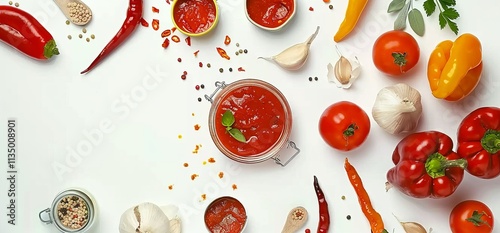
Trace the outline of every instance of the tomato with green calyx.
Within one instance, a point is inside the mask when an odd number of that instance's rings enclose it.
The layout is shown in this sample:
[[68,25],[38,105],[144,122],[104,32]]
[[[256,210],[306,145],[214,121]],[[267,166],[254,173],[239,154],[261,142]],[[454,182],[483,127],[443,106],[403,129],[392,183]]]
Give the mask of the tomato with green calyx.
[[418,63],[420,55],[420,50],[417,42],[414,37],[403,31],[395,30],[393,31],[389,31],[378,37],[373,46],[372,57],[374,63],[377,69],[388,75],[397,76],[404,74],[414,67]]
[[370,131],[370,121],[368,116],[364,110],[354,103],[347,101],[342,101],[333,104],[326,108],[322,114],[319,121],[319,132],[325,142],[332,147],[338,150],[345,151],[350,151],[360,146],[366,139]]
[[467,200],[458,204],[452,209],[449,220],[450,226],[452,233],[490,233],[493,231],[494,221],[494,217],[489,207],[485,204],[479,201],[473,200]]

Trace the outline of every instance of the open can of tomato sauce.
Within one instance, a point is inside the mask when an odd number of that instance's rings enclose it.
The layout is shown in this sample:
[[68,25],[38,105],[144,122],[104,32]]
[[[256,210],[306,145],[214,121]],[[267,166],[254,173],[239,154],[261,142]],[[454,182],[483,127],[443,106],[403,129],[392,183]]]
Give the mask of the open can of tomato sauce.
[[[289,140],[292,128],[292,114],[291,109],[284,95],[274,86],[264,81],[256,79],[243,79],[227,84],[224,82],[215,82],[216,90],[210,95],[205,95],[205,98],[212,103],[209,115],[209,129],[211,137],[217,148],[225,155],[231,159],[242,163],[251,164],[257,163],[272,159],[278,164],[285,167],[300,151],[293,141]],[[296,149],[295,153],[283,162],[279,158],[278,152],[286,146]]]
[[209,204],[206,209],[204,215],[205,226],[210,233],[217,233],[221,232],[228,233],[239,233],[243,232],[247,223],[247,216],[246,211],[242,203],[235,198],[228,196],[224,196],[216,199]]
[[48,224],[54,224],[59,231],[65,233],[84,233],[91,229],[95,222],[97,211],[96,203],[92,196],[85,190],[77,188],[72,188],[61,192],[56,196],[52,203],[51,207],[44,210],[39,213],[39,217],[42,222]]

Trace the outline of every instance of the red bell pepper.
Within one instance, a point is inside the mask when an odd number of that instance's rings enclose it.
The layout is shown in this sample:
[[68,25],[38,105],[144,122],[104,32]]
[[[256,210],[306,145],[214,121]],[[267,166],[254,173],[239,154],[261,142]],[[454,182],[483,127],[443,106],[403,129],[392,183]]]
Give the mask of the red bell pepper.
[[496,177],[500,174],[500,108],[494,107],[481,107],[468,114],[462,121],[458,129],[458,139],[457,154],[468,161],[468,165],[466,169],[471,175],[486,179],[490,179]]
[[407,136],[400,141],[393,152],[392,159],[395,166],[387,172],[387,179],[390,184],[405,194],[417,198],[424,198],[428,197],[435,198],[441,198],[449,196],[454,193],[457,188],[462,181],[467,161],[461,158],[457,153],[453,151],[453,142],[451,138],[445,134],[437,131],[427,131],[414,133]]

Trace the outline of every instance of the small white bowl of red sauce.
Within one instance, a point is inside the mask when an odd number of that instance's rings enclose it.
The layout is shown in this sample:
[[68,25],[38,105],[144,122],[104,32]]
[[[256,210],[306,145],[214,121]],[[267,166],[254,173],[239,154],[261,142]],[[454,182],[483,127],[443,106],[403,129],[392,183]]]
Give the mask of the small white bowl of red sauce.
[[214,29],[218,23],[219,19],[219,10],[218,5],[216,0],[176,0],[172,2],[171,11],[171,18],[174,25],[179,31],[186,35],[191,36],[200,36],[204,35],[208,33]]
[[[284,95],[274,85],[258,79],[243,79],[228,84],[221,82],[216,83],[217,88],[211,96],[205,95],[205,98],[213,103],[209,113],[209,129],[212,140],[218,149],[227,157],[238,162],[249,164],[259,163],[272,158],[277,163],[284,166],[300,152],[293,141],[289,140],[292,129],[292,114],[290,106]],[[228,132],[227,127],[222,123],[224,114],[228,109],[234,117],[234,122],[231,127],[240,130],[245,137],[245,141],[240,141]],[[297,151],[286,162],[282,162],[279,158],[278,152],[287,146],[291,147]]]
[[273,31],[278,30],[284,27],[294,16],[296,12],[296,0],[245,0],[245,13],[247,18],[250,22],[256,26],[265,30]]
[[228,196],[224,196],[216,199],[209,204],[206,209],[204,215],[204,220],[207,230],[211,233],[223,232],[230,233],[239,233],[243,232],[247,222],[247,214],[245,209],[243,205],[240,201],[233,197]]

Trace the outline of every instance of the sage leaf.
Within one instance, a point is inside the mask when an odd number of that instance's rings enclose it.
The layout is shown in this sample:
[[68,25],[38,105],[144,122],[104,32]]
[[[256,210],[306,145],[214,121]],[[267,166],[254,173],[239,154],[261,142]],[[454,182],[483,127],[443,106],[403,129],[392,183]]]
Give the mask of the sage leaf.
[[405,3],[406,0],[393,0],[389,5],[387,12],[390,13],[399,11],[404,7]]
[[230,135],[238,141],[242,142],[246,142],[246,138],[245,137],[240,130],[236,129],[237,128],[232,128],[232,129],[228,131]]
[[418,9],[414,8],[408,14],[408,19],[410,26],[417,35],[422,36],[424,35],[425,30],[425,26],[423,16],[421,12]]
[[411,1],[410,1],[406,3],[406,4],[403,8],[399,13],[394,23],[394,30],[404,30],[406,27],[406,21],[408,14],[408,13],[410,6]]
[[229,110],[226,110],[223,115],[222,118],[222,125],[228,127],[232,126],[234,124],[235,120],[233,113]]

